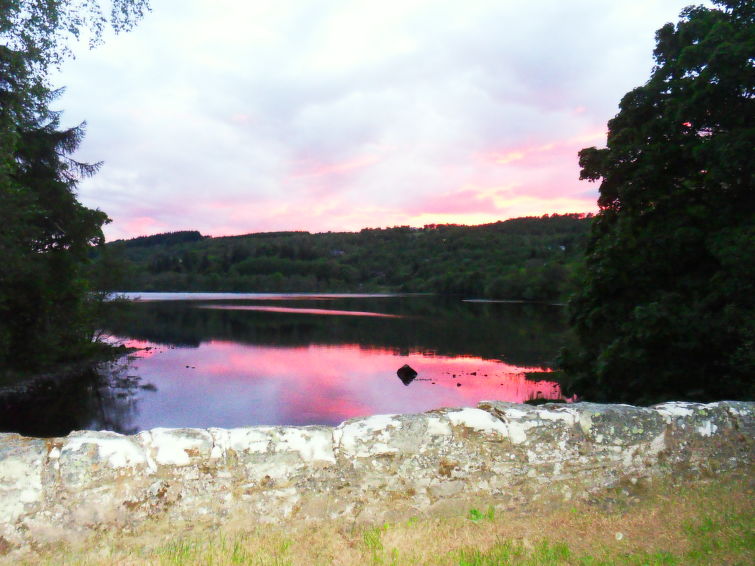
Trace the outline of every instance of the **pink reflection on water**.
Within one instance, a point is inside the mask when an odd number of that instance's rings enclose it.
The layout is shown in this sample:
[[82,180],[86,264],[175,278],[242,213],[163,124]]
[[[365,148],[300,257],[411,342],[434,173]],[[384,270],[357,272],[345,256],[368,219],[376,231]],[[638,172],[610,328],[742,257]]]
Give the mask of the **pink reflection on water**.
[[[355,345],[284,347],[271,347],[212,340],[195,348],[154,348],[155,355],[134,359],[134,369],[143,381],[155,385],[158,392],[143,394],[139,402],[138,426],[142,429],[160,426],[231,427],[261,424],[336,424],[353,417],[389,413],[415,413],[442,407],[473,406],[481,400],[520,402],[533,398],[559,398],[562,394],[557,383],[544,381],[534,382],[524,378],[523,371],[542,369],[514,366],[500,361],[473,357],[452,357],[414,353],[401,355],[389,349],[365,348]],[[396,374],[396,369],[407,363],[418,372],[418,377],[406,387]]]
[[131,339],[132,338],[124,339],[108,335],[100,337],[103,341],[109,344],[116,345],[135,350],[128,355],[133,358],[144,358],[152,356],[162,351],[153,343],[145,340]]
[[237,310],[287,313],[321,315],[344,316],[382,317],[383,318],[401,318],[401,315],[396,315],[365,311],[353,311],[326,309],[265,306],[253,305],[236,306],[224,305],[203,305],[198,308],[217,310]]
[[329,300],[363,298],[373,299],[382,298],[393,298],[403,296],[402,294],[390,293],[245,293],[223,292],[122,292],[113,295],[138,302],[163,301],[182,301],[191,300],[195,301],[224,300],[286,301],[314,300],[318,301]]

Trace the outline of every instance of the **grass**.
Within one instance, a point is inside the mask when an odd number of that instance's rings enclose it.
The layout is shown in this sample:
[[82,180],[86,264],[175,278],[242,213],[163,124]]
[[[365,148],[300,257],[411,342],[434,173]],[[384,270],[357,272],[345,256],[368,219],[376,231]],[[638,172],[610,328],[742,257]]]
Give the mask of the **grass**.
[[274,526],[245,523],[243,516],[217,527],[197,524],[179,525],[163,520],[143,525],[134,533],[101,533],[89,540],[52,547],[24,561],[15,556],[12,564],[97,566],[164,565],[256,565],[263,566],[304,565],[381,565],[498,566],[507,564],[533,566],[564,565],[594,566],[603,565],[653,566],[668,565],[755,565],[755,521],[753,517],[753,484],[749,473],[674,483],[670,481],[613,489],[585,501],[560,504],[533,503],[525,509],[479,508],[462,507],[442,516],[410,517],[400,522],[363,525],[332,521]]

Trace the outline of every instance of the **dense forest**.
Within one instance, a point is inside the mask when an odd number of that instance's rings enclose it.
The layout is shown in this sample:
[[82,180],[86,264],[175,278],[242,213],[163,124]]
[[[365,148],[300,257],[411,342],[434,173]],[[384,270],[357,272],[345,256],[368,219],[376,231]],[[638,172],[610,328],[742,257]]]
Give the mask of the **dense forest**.
[[77,198],[78,182],[98,171],[100,163],[81,163],[73,156],[84,136],[85,124],[68,128],[61,127],[60,111],[51,108],[60,91],[50,86],[48,74],[72,54],[67,43],[81,34],[88,34],[91,46],[101,42],[104,30],[124,31],[129,29],[143,16],[147,0],[113,0],[109,16],[97,1],[75,2],[53,2],[41,0],[0,0],[0,379],[7,371],[35,369],[88,356],[93,350],[98,301],[84,273],[91,247],[103,243],[102,225],[109,221],[106,213],[82,205]]
[[227,237],[206,237],[195,231],[175,232],[112,242],[98,252],[92,269],[100,287],[125,291],[231,291],[243,292],[390,291],[446,293],[477,297],[547,301],[563,301],[574,288],[574,273],[580,264],[591,221],[588,214],[567,214],[513,219],[479,226],[429,225],[422,228],[400,227],[380,229],[364,229],[357,233],[335,232],[312,234],[308,232],[276,232]]

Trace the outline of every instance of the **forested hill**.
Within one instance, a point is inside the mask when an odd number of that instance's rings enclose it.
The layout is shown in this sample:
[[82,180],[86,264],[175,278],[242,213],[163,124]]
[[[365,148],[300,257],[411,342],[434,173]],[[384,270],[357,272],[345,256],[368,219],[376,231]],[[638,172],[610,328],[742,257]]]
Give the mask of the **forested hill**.
[[580,264],[591,220],[590,215],[569,214],[520,218],[478,226],[448,225],[429,225],[422,228],[398,227],[382,229],[364,229],[356,233],[344,232],[312,233],[306,232],[275,232],[226,237],[206,237],[195,231],[174,232],[111,242],[99,254],[95,263],[100,286],[122,291],[235,291],[240,292],[391,291],[451,293],[474,297],[555,301],[564,299],[571,291],[573,271]]

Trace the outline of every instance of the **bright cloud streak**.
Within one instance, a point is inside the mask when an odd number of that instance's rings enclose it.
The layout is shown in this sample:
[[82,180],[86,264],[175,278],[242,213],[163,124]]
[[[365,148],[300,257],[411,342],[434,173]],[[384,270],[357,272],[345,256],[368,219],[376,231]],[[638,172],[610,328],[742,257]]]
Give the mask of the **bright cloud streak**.
[[523,215],[594,210],[598,187],[578,180],[577,150],[605,142],[605,124],[616,112],[620,96],[649,78],[654,31],[677,16],[688,0],[573,0],[536,0],[527,4],[494,0],[404,0],[400,1],[334,0],[316,4],[291,0],[265,1],[153,0],[153,10],[134,32],[110,38],[106,45],[68,62],[54,84],[68,87],[59,104],[69,125],[88,120],[88,134],[77,159],[106,162],[101,173],[80,185],[80,197],[85,204],[105,210],[115,221],[106,228],[110,239],[187,228],[214,235],[273,230],[357,230],[364,227],[453,222],[478,224]]

